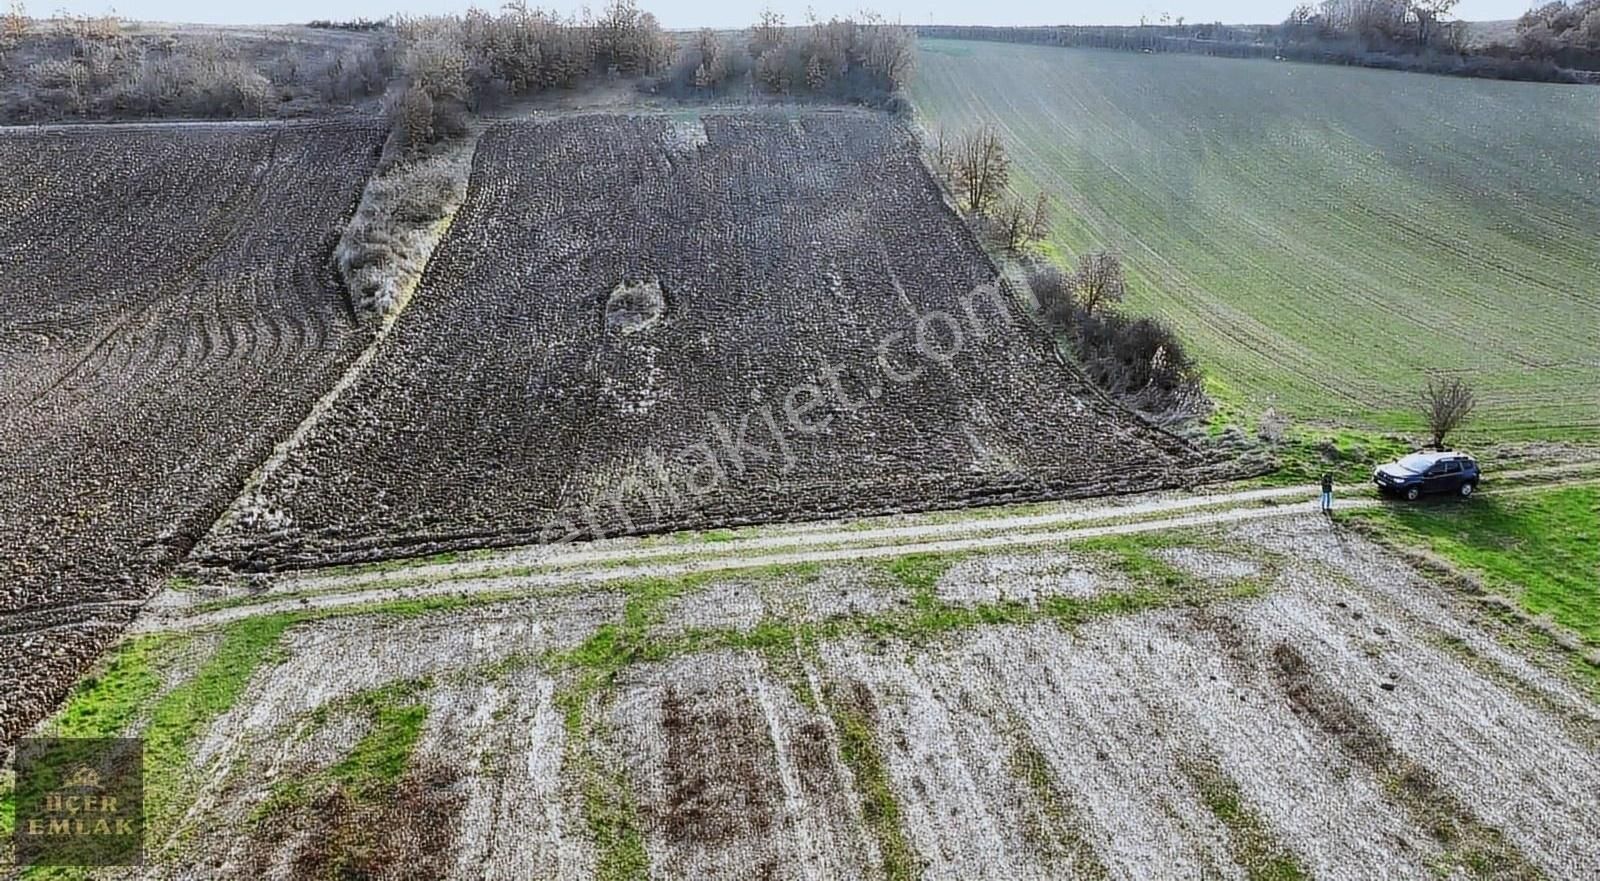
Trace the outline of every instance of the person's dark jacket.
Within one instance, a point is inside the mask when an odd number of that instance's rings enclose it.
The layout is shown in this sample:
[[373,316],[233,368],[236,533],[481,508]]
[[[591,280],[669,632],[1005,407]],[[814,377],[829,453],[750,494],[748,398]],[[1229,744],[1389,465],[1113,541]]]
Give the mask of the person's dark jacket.
[[1331,474],[1323,474],[1321,481],[1321,489],[1323,493],[1333,493],[1333,479]]

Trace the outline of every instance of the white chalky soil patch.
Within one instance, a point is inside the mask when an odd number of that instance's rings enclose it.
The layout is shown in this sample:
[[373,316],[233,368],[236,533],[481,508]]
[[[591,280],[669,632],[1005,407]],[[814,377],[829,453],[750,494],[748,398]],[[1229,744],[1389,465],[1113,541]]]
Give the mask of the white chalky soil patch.
[[1189,574],[1209,581],[1225,581],[1253,577],[1261,573],[1261,566],[1256,562],[1213,550],[1189,547],[1161,548],[1153,555]]
[[512,673],[502,681],[436,692],[429,697],[430,705],[440,708],[431,714],[424,741],[429,749],[473,770],[463,783],[466,797],[452,878],[509,880],[526,878],[581,879],[593,877],[594,855],[576,793],[561,779],[566,741],[562,714],[555,702],[556,681],[534,669]]
[[1107,592],[1126,589],[1126,581],[1116,576],[1095,571],[1086,560],[1072,554],[1052,553],[985,555],[957,562],[938,581],[935,592],[942,601],[962,605],[974,605],[1005,602],[1020,602],[1035,606],[1042,599],[1055,596],[1086,598]]
[[[1555,877],[1600,877],[1600,840],[1593,833],[1600,782],[1600,758],[1571,740],[1558,724],[1440,650],[1393,628],[1393,622],[1376,617],[1372,605],[1352,594],[1336,601],[1324,582],[1306,578],[1296,589],[1242,609],[1240,616],[1262,646],[1285,641],[1298,649],[1329,685],[1361,709],[1398,750],[1435,773],[1445,788],[1481,821],[1502,831],[1534,863]],[[1386,636],[1376,637],[1374,627],[1384,629]]]

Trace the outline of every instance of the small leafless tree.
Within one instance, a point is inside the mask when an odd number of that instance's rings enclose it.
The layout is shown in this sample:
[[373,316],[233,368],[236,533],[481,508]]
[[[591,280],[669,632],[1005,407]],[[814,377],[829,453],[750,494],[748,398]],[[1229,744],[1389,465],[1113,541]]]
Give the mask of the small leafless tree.
[[1437,449],[1444,449],[1446,437],[1456,429],[1473,411],[1476,404],[1475,395],[1472,386],[1458,377],[1447,379],[1430,378],[1421,398],[1421,407],[1431,433],[1433,446]]
[[995,214],[993,229],[1001,245],[1009,252],[1016,254],[1021,253],[1027,242],[1027,234],[1031,217],[1028,203],[1015,193],[1005,198]]
[[1411,0],[1410,11],[1416,23],[1418,45],[1427,46],[1434,37],[1442,19],[1449,14],[1457,4],[1459,0]]
[[956,151],[954,174],[954,184],[963,208],[972,214],[986,215],[998,204],[1006,190],[1009,179],[1009,162],[1004,145],[996,128],[988,123],[965,134]]
[[1020,196],[1014,193],[1006,197],[994,218],[993,230],[1001,245],[1012,254],[1021,254],[1028,246],[1043,240],[1049,230],[1049,206],[1047,196],[1041,191],[1031,204]]
[[1088,253],[1079,258],[1077,268],[1071,279],[1077,303],[1085,313],[1092,314],[1109,304],[1120,303],[1126,296],[1126,282],[1120,259],[1114,254],[1102,251]]
[[1036,194],[1027,232],[1028,239],[1033,242],[1041,242],[1049,235],[1050,229],[1052,208],[1048,196],[1042,191]]
[[949,137],[945,128],[941,126],[934,132],[933,157],[936,169],[942,176],[951,174],[954,155],[954,145]]

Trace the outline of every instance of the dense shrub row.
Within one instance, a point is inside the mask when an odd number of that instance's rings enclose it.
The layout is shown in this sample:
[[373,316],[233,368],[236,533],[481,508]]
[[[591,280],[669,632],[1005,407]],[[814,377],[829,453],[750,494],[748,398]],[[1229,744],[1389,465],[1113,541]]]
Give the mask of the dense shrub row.
[[1173,329],[1158,318],[1126,315],[1117,308],[1127,291],[1120,261],[1114,254],[1099,252],[1082,255],[1074,272],[1067,273],[1048,261],[1032,261],[1026,271],[1042,320],[1071,341],[1079,365],[1099,387],[1141,413],[1161,421],[1176,421],[1202,414],[1207,406],[1199,364],[1188,352]]
[[71,118],[189,117],[198,118],[233,118],[299,115],[332,105],[347,105],[374,99],[383,93],[392,71],[391,42],[379,39],[357,41],[347,45],[319,45],[282,39],[240,40],[212,34],[128,33],[116,17],[59,17],[43,23],[30,23],[13,13],[0,36],[0,123],[29,123]]
[[865,14],[862,21],[836,18],[791,28],[780,15],[769,11],[748,31],[734,35],[703,30],[682,42],[668,72],[650,85],[656,90],[684,97],[707,97],[739,92],[752,92],[783,96],[820,97],[868,104],[903,111],[910,108],[898,91],[909,82],[915,62],[914,33],[908,28],[889,24],[874,15]]

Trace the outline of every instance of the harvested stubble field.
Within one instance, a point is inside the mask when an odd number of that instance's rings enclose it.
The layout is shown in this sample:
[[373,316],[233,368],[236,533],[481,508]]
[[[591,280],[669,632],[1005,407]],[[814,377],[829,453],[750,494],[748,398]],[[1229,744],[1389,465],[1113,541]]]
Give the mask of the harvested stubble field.
[[288,125],[164,125],[0,130],[0,467],[0,743],[8,742],[49,709],[239,490],[248,475],[362,348],[364,337],[327,270],[329,253],[377,158],[382,128],[371,124],[320,123]]
[[1099,397],[994,283],[995,269],[944,201],[907,132],[887,116],[862,112],[754,112],[686,118],[592,114],[498,125],[479,143],[468,197],[416,294],[366,371],[248,503],[270,515],[253,523],[233,518],[203,546],[199,558],[250,567],[414,553],[419,550],[965,504],[976,500],[1107,494],[1191,482],[1202,465],[1192,450]]
[[193,630],[182,625],[132,638],[44,730],[144,732],[154,805],[150,876],[304,878],[344,871],[371,877],[578,878],[1580,878],[1600,873],[1600,840],[1589,834],[1600,763],[1600,706],[1550,659],[1512,649],[1476,607],[1360,538],[1307,514],[1268,523],[1092,540],[1039,550],[792,567],[597,586],[533,587],[521,598],[272,613]]
[[1415,430],[1408,397],[1425,371],[1459,371],[1478,384],[1480,408],[1472,430],[1502,440],[1511,435],[1594,438],[1600,423],[1600,360],[1600,177],[1594,158],[1600,139],[1600,88],[1487,81],[1332,66],[955,41],[923,40],[912,96],[926,127],[955,130],[987,120],[1001,127],[1024,188],[1040,187],[1063,200],[1050,242],[1067,256],[1103,247],[1121,252],[1131,275],[1133,309],[1166,316],[1196,352],[1220,398],[1305,419]]

